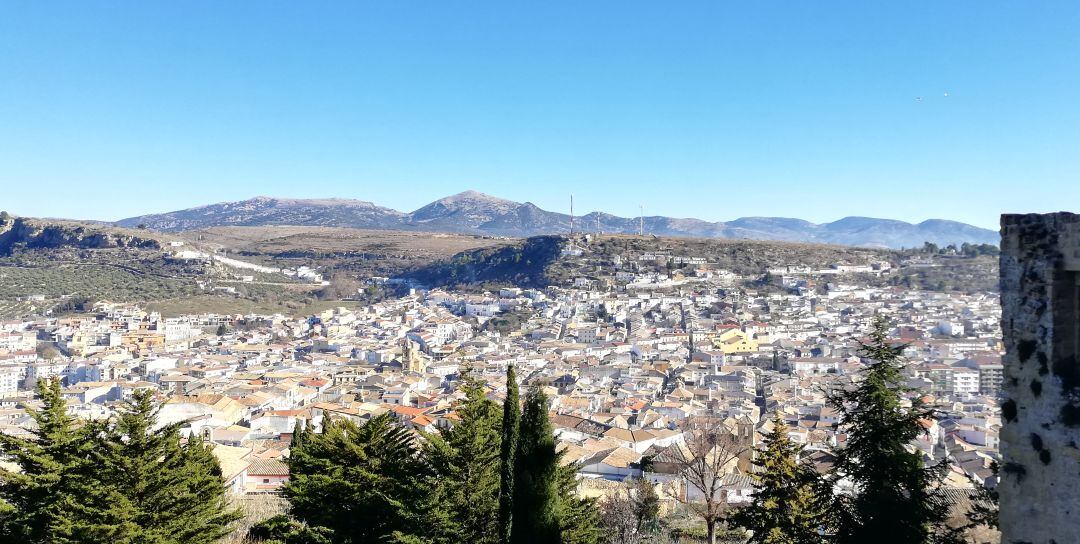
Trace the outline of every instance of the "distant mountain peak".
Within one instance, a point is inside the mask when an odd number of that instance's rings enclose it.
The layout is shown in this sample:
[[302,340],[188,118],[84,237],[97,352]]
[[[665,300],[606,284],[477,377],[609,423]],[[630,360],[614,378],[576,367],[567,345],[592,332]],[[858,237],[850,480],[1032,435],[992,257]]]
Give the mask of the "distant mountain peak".
[[509,207],[514,207],[522,205],[516,202],[486,194],[475,190],[467,190],[462,192],[444,197],[435,201],[431,204],[439,203],[449,206],[453,205],[472,204],[479,204]]
[[478,191],[469,189],[445,198],[466,198],[475,199],[494,200],[505,201],[507,200]]

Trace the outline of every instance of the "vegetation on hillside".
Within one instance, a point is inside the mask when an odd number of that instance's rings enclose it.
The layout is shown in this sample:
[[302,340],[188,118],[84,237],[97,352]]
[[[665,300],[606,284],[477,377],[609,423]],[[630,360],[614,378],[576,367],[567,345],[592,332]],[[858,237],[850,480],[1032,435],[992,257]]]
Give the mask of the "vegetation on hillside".
[[[501,247],[472,250],[460,253],[449,259],[406,272],[401,276],[424,285],[473,290],[510,286],[538,288],[550,285],[567,286],[578,277],[594,280],[613,275],[616,269],[642,274],[674,275],[691,273],[696,266],[672,258],[703,258],[708,267],[754,278],[754,288],[779,287],[768,279],[768,268],[783,266],[799,266],[814,269],[826,269],[839,265],[887,264],[891,269],[883,274],[853,274],[847,277],[851,282],[876,287],[898,286],[911,289],[973,292],[994,291],[997,287],[997,261],[992,255],[994,246],[967,246],[968,256],[959,247],[949,251],[908,250],[903,251],[766,241],[646,237],[623,235],[599,236],[546,236],[530,238]],[[567,248],[576,249],[580,254],[562,252]],[[911,259],[923,259],[913,264]]]
[[[870,285],[932,290],[989,291],[996,289],[996,248],[986,245],[934,246],[898,251],[781,242],[618,235],[543,236],[514,240],[475,236],[307,227],[225,227],[168,236],[150,231],[87,223],[7,218],[0,227],[0,318],[75,310],[76,300],[156,303],[181,312],[189,306],[181,302],[209,297],[219,303],[218,312],[261,311],[291,313],[319,301],[356,300],[371,302],[397,294],[392,286],[367,282],[372,276],[401,277],[425,285],[477,290],[510,285],[533,288],[568,284],[578,277],[594,280],[612,274],[618,264],[621,270],[664,275],[691,273],[693,266],[664,258],[649,260],[648,255],[704,258],[711,267],[753,277],[778,264],[824,268],[839,264],[891,263],[894,270],[884,275],[853,276],[851,280]],[[248,262],[282,268],[310,267],[321,271],[331,284],[321,287],[276,274],[211,265],[204,261],[173,259],[165,249],[169,241],[183,241],[194,250],[213,253],[219,250]],[[562,254],[569,245],[582,251],[580,256]],[[47,300],[30,303],[28,298],[43,296]]]
[[549,277],[549,268],[556,262],[562,247],[562,238],[558,236],[541,236],[527,239],[501,247],[477,249],[457,254],[448,260],[407,272],[403,277],[431,286],[466,287],[470,285],[500,284],[534,288],[547,286],[554,280]]

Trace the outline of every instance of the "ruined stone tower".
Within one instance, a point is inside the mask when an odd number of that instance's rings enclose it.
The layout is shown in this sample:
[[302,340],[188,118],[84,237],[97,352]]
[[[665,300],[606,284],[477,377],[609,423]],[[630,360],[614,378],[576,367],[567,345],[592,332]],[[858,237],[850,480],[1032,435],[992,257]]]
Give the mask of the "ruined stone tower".
[[1001,216],[1002,250],[1000,261],[1002,328],[1006,351],[1002,406],[1000,516],[1003,543],[1080,543],[1080,350],[1080,214],[1060,213]]

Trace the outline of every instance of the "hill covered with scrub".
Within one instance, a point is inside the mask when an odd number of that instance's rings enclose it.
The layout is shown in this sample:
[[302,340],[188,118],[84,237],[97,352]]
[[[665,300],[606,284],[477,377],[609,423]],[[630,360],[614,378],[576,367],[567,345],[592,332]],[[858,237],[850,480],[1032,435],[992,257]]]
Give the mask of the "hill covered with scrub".
[[994,291],[997,287],[996,247],[984,245],[940,248],[930,244],[916,250],[891,250],[788,242],[618,235],[532,236],[503,245],[463,251],[448,259],[405,272],[400,277],[428,286],[468,288],[502,286],[538,288],[550,285],[567,286],[577,278],[596,280],[613,277],[617,270],[637,274],[689,274],[697,267],[730,272],[742,276],[766,276],[769,269],[788,267],[818,270],[840,266],[885,265],[886,273],[858,276],[859,282],[869,286],[893,286],[940,291]]

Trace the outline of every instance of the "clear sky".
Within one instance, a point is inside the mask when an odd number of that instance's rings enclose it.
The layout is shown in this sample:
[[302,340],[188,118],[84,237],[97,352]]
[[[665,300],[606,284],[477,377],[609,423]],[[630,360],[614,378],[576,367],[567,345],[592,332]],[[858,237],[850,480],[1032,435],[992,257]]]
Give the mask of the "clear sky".
[[159,2],[0,0],[0,208],[21,215],[113,219],[259,195],[357,198],[408,211],[440,197],[469,188],[563,212],[573,191],[579,212],[596,209],[632,217],[643,202],[647,213],[718,220],[754,215],[791,216],[822,222],[853,214],[902,219],[950,218],[995,229],[999,212],[1080,210],[1080,1],[753,1],[655,2],[612,1],[478,2],[459,1]]

